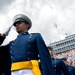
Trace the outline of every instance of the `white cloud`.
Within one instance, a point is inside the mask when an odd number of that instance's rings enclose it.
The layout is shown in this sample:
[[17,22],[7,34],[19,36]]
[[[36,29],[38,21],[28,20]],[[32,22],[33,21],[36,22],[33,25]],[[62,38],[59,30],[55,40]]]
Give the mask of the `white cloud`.
[[[8,2],[10,0],[8,0],[6,4],[4,3],[1,4],[3,5],[0,5],[2,9],[0,15],[0,20],[1,18],[0,23],[1,23],[0,26],[1,26],[0,28],[0,32],[3,32],[9,27],[13,24],[13,17],[17,14],[21,13],[25,14],[31,18],[33,24],[31,30],[30,28],[29,32],[37,32],[41,33],[47,45],[51,42],[52,42],[62,39],[67,35],[65,34],[69,35],[75,33],[75,20],[74,22],[75,18],[75,0],[13,0],[13,3],[12,1]],[[6,42],[9,40],[9,41],[14,38],[16,37],[13,37],[13,34],[16,35],[15,30],[13,27],[12,30],[10,33],[8,38],[7,38]],[[9,39],[9,38],[10,37],[12,38]],[[56,23],[56,27],[55,25]]]

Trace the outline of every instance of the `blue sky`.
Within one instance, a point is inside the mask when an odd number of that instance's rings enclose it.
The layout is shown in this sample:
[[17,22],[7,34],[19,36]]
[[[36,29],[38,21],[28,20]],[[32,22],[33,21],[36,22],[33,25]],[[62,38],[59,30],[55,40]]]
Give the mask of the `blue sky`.
[[[75,0],[0,0],[0,32],[2,33],[6,31],[13,23],[13,17],[17,14],[24,14],[28,16],[29,16],[32,21],[32,27],[29,31],[29,33],[41,33],[42,36],[46,44],[49,45],[49,43],[53,43],[54,42],[65,38],[65,36],[73,34],[75,34]],[[16,38],[17,34],[14,27],[13,26],[9,34],[4,42],[4,44],[5,44],[12,40]]]

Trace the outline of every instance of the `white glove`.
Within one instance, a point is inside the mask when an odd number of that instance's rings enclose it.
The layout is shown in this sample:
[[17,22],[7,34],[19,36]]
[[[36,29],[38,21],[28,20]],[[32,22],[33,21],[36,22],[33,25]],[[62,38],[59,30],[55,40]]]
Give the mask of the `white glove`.
[[4,34],[6,37],[8,35],[12,27],[13,26],[9,27],[9,28]]

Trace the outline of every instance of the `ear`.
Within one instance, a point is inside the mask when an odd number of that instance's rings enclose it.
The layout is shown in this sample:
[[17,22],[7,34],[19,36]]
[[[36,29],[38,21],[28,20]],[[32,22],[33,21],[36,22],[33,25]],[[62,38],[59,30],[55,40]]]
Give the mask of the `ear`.
[[27,30],[29,30],[29,24],[27,24]]

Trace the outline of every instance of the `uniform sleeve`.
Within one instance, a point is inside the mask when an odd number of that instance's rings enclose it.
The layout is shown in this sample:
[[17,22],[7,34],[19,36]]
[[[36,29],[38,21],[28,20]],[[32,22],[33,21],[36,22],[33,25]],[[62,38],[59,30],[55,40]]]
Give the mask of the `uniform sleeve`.
[[39,33],[36,38],[37,46],[40,59],[42,72],[42,75],[54,75],[53,68],[52,67],[52,63],[49,52],[47,48],[43,39]]
[[[0,75],[1,75],[1,74],[3,71],[4,75],[11,75],[11,70],[10,72],[11,68],[11,63],[10,54],[7,46],[1,46],[0,49]],[[2,71],[2,72],[1,73],[1,71]]]

